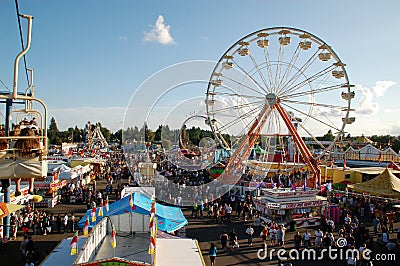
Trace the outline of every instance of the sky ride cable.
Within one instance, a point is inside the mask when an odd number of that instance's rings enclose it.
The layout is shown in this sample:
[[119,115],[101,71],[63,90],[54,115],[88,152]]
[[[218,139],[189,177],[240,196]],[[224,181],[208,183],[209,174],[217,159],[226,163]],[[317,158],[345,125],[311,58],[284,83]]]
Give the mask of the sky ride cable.
[[[20,38],[21,42],[22,50],[24,50],[24,43],[23,39],[21,23],[20,19],[20,15],[18,3],[18,0],[15,0],[16,11],[17,15],[18,24],[19,28]],[[29,87],[30,85],[28,73],[26,59],[25,55],[23,55],[25,71],[26,76],[28,85]]]

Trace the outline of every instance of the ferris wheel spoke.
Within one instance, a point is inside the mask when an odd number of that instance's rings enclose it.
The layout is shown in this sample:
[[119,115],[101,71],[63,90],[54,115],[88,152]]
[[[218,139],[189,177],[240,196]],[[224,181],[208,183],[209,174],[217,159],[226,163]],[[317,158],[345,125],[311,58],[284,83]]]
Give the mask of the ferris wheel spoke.
[[279,93],[281,91],[282,87],[282,85],[286,83],[289,77],[294,65],[298,58],[300,54],[300,49],[298,45],[290,61],[282,78],[282,82],[278,84],[278,88],[277,92]]
[[282,91],[282,94],[290,93],[295,91],[307,84],[311,83],[316,80],[328,74],[329,72],[336,66],[332,65],[318,72],[304,80],[290,88],[289,87],[286,91]]
[[282,102],[288,103],[292,103],[304,105],[315,106],[325,107],[329,108],[336,109],[343,111],[345,111],[347,110],[347,106],[345,106],[333,105],[320,103],[310,102],[299,101],[289,100],[285,99],[287,100],[282,100]]
[[259,101],[255,102],[242,104],[218,109],[213,109],[212,112],[214,114],[223,112],[234,109],[234,110],[237,109],[239,110],[243,108],[249,107],[253,105],[259,105],[265,102],[264,99],[263,101]]
[[213,96],[226,96],[242,98],[247,99],[253,99],[260,100],[264,99],[265,101],[265,97],[249,95],[235,93],[223,92],[213,92],[216,94]]
[[268,77],[268,79],[270,84],[270,88],[273,88],[274,86],[273,80],[272,69],[270,59],[269,57],[268,46],[265,46],[264,49],[264,54],[267,67]]
[[308,114],[298,109],[286,104],[283,103],[281,104],[295,111],[304,115],[308,118],[314,119],[314,120],[331,128],[337,131],[339,131],[341,130],[336,127],[331,125],[317,118],[310,114]]
[[334,85],[317,89],[314,90],[314,89],[309,90],[295,93],[291,94],[287,94],[280,97],[281,100],[291,98],[301,97],[306,95],[310,95],[322,93],[340,89],[341,88],[343,87],[343,84],[336,84]]
[[[223,75],[223,77],[237,84],[238,85],[243,86],[243,87],[255,92],[258,94],[262,95],[264,94],[260,92],[260,91],[250,87],[245,84],[242,83],[230,78],[227,76]],[[265,98],[264,96],[263,98]]]
[[235,119],[223,125],[219,130],[224,130],[229,128],[233,125],[235,125],[238,123],[242,122],[244,121],[240,119],[243,119],[256,113],[261,109],[264,104],[262,104],[255,108],[251,109],[250,111],[240,115],[241,116],[236,116],[234,117]]
[[298,70],[297,73],[282,86],[281,87],[281,91],[278,92],[282,93],[280,92],[285,88],[289,88],[296,82],[298,78],[302,76],[305,72],[314,62],[318,57],[318,51],[316,51]]
[[270,89],[264,76],[262,73],[260,68],[251,52],[250,51],[249,55],[253,64],[257,71],[265,86],[267,91],[268,91],[272,90]]
[[275,95],[277,93],[280,82],[279,83],[280,77],[280,73],[282,69],[283,59],[284,54],[284,50],[283,45],[280,45],[279,47],[279,51],[276,68],[275,75],[275,82],[276,88],[275,86],[274,91]]
[[266,93],[268,93],[250,74],[233,59],[232,60],[232,61],[243,73],[257,85],[257,87]]
[[327,148],[310,132],[300,123],[299,122],[299,126],[314,140],[320,148],[325,149]]

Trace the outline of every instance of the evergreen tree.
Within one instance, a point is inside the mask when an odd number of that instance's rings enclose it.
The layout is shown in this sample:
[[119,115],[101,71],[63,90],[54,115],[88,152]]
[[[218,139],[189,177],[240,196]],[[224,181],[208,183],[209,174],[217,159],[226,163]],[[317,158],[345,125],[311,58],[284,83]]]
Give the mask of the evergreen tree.
[[59,130],[58,129],[56,121],[54,117],[52,117],[50,121],[49,130],[48,128],[48,133],[49,143],[52,144],[59,145],[62,143],[62,139],[61,139]]

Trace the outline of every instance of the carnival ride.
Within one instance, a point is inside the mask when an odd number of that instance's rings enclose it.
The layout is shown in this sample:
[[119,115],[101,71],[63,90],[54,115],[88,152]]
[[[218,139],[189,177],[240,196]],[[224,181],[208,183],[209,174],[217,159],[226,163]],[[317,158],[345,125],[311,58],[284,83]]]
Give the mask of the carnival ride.
[[[19,92],[18,85],[19,61],[29,50],[31,43],[31,34],[33,17],[29,15],[18,14],[18,19],[22,18],[27,21],[27,37],[26,44],[23,49],[17,56],[14,63],[13,90],[0,93],[0,102],[5,104],[5,113],[4,134],[0,138],[2,145],[0,160],[0,179],[2,182],[2,191],[4,194],[4,202],[10,202],[10,179],[19,183],[22,178],[29,179],[32,186],[30,193],[32,193],[33,185],[33,178],[45,178],[47,175],[47,160],[46,158],[48,149],[47,136],[47,108],[44,102],[35,96],[35,92],[33,82],[33,70],[26,69],[27,76],[29,71],[30,75],[28,87],[24,92]],[[7,217],[4,224],[7,237],[9,233],[9,218]],[[21,109],[11,109],[17,104],[25,106]]]
[[93,126],[89,121],[86,125],[85,129],[87,133],[85,139],[86,143],[85,147],[87,150],[100,149],[108,148],[108,144],[100,129],[100,126],[97,124]]
[[[283,160],[293,162],[297,158],[307,165],[310,173],[310,181],[307,186],[316,187],[321,175],[318,164],[321,158],[331,151],[343,135],[345,126],[355,121],[354,117],[350,117],[351,101],[355,94],[349,81],[345,64],[328,44],[314,35],[299,29],[283,27],[263,29],[249,34],[235,43],[225,52],[216,65],[209,81],[206,96],[206,107],[208,123],[219,145],[230,152],[231,156],[226,166],[228,168],[239,161],[247,161],[252,148],[258,143],[269,153],[274,153],[278,149],[286,153]],[[317,136],[321,136],[331,131],[335,139],[324,146]],[[311,140],[317,143],[318,153],[313,151],[305,144],[305,140]],[[271,161],[270,157],[266,156],[265,161]]]

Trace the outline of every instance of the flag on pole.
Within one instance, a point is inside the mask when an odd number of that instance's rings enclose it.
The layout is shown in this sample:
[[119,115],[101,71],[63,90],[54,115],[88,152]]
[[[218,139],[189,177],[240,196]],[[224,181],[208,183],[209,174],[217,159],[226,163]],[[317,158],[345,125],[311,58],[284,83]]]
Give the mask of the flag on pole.
[[103,199],[101,199],[100,205],[99,209],[98,214],[99,217],[103,216]]
[[129,204],[132,210],[133,206],[133,198],[131,193],[129,199]]
[[271,186],[272,190],[274,188],[274,184],[272,176],[271,178]]
[[68,152],[68,158],[71,158],[73,154],[73,150],[71,148]]
[[306,179],[304,179],[303,191],[306,191]]
[[347,169],[346,168],[346,164],[347,162],[346,157],[344,157],[343,162],[343,170]]
[[107,213],[109,210],[109,205],[108,201],[108,197],[107,195],[105,202],[105,206]]
[[289,176],[288,179],[288,187],[291,187],[291,180]]
[[95,206],[92,210],[91,215],[91,220],[92,222],[96,222],[96,209]]
[[111,246],[112,248],[116,248],[116,233],[114,225],[112,225],[111,240],[110,238]]
[[78,231],[76,231],[76,232],[70,243],[71,249],[70,255],[76,255],[78,252]]
[[156,246],[157,228],[157,221],[155,213],[156,213],[156,202],[154,194],[150,212],[150,221],[149,225],[150,233],[149,254],[155,255],[156,250]]
[[89,218],[88,216],[85,222],[85,224],[83,230],[84,236],[88,236],[89,232],[88,234],[89,228]]

